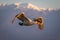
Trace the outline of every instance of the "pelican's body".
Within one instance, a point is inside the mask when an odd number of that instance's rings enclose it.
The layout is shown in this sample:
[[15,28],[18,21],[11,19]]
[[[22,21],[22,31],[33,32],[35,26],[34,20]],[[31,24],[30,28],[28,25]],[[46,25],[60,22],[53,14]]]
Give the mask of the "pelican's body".
[[41,17],[34,19],[34,21],[33,21],[30,19],[26,17],[24,13],[20,13],[15,16],[15,17],[19,19],[21,22],[19,22],[19,25],[24,26],[31,26],[35,24],[38,24],[40,30],[41,28],[41,31],[44,27],[44,25],[43,18]]
[[[30,26],[34,24],[31,19],[27,18],[24,13],[20,13],[22,14],[17,14],[15,17],[19,19],[21,21],[23,21],[18,23],[21,25]],[[17,17],[17,15],[18,15],[18,16]]]

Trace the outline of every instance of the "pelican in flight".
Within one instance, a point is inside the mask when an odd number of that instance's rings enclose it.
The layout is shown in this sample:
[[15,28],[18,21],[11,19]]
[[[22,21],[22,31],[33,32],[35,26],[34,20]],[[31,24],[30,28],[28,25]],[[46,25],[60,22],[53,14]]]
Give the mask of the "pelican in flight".
[[15,18],[19,19],[20,20],[19,25],[22,26],[31,26],[37,24],[39,29],[42,30],[44,29],[44,26],[43,17],[39,17],[32,20],[25,15],[23,11],[22,13],[17,14],[13,20],[12,19],[12,24],[14,22]]

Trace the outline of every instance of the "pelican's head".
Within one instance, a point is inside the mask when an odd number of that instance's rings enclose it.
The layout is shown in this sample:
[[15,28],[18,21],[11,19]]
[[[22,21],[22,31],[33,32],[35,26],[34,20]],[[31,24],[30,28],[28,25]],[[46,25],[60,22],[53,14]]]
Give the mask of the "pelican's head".
[[34,21],[42,23],[43,17],[39,17],[39,18],[34,19]]

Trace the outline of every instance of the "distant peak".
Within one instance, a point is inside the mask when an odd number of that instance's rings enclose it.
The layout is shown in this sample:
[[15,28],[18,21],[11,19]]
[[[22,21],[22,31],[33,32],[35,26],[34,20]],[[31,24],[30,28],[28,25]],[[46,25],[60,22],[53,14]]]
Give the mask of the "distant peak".
[[16,2],[18,3],[13,3],[16,5],[20,5],[20,2]]
[[20,7],[20,2],[15,3],[13,4],[17,6],[15,7],[18,8]]
[[39,7],[34,5],[30,3],[25,3],[25,6],[27,6],[27,8],[32,8],[33,9],[40,10]]
[[6,3],[0,3],[0,6],[6,6],[8,4]]
[[32,5],[34,4],[28,3],[26,4],[30,5]]
[[48,8],[49,11],[53,11],[58,9],[52,8]]

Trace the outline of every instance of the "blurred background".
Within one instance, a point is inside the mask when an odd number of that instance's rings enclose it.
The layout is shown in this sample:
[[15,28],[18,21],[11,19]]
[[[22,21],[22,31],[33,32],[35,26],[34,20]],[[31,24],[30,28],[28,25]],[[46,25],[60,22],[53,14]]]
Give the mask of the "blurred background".
[[[47,9],[39,7],[33,3],[34,4],[30,3],[20,3],[22,4],[18,3],[12,4],[14,3],[7,5],[9,4],[0,4],[0,40],[60,40],[60,9],[58,8],[59,9],[51,8],[45,8]],[[21,26],[17,23],[19,23],[19,21],[17,18],[13,24],[12,25],[12,21],[16,14],[20,13],[18,12],[24,12],[27,17],[32,19],[32,21],[34,17],[35,18],[42,16],[44,19],[44,30],[40,30],[37,25],[29,26]]]

